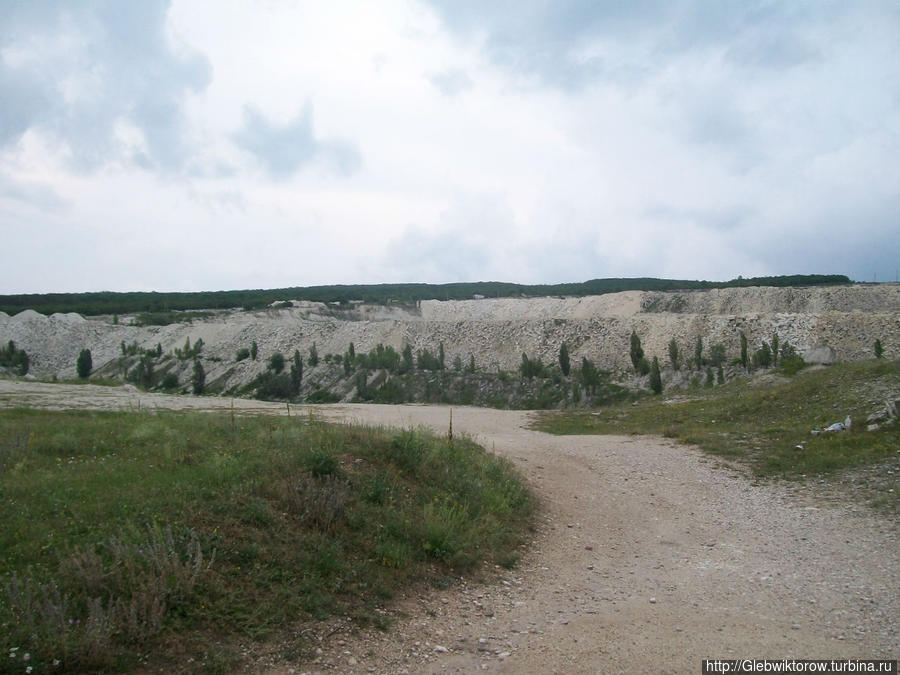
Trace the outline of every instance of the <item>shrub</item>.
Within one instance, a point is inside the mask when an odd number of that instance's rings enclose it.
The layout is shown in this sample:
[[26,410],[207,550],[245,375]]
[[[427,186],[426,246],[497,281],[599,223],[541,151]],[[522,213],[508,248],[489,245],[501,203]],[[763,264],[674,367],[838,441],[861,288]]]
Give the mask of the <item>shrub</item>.
[[276,352],[269,358],[268,368],[277,375],[283,371],[285,365],[285,361],[284,356],[280,352]]
[[164,376],[160,385],[162,389],[169,391],[177,389],[179,385],[178,375],[172,372],[168,372]]
[[146,353],[141,356],[136,365],[128,374],[126,378],[137,386],[146,389],[152,388],[154,381],[154,373],[153,360],[151,355]]
[[702,367],[704,363],[703,356],[703,345],[702,336],[698,336],[695,346],[694,360],[695,366],[698,370]]
[[17,348],[14,341],[10,340],[5,348],[0,348],[0,367],[6,367],[10,368],[18,375],[23,376],[27,374],[30,366],[30,361],[26,352],[22,349]]
[[250,356],[253,361],[257,360],[258,352],[258,347],[256,341],[253,341],[250,348]]
[[235,361],[239,362],[246,359],[250,357],[250,350],[247,348],[241,348],[236,351],[235,356]]
[[523,378],[530,379],[536,376],[539,377],[544,377],[544,366],[540,360],[530,360],[527,355],[528,354],[522,353],[522,362],[520,367],[520,371]]
[[309,355],[308,362],[311,367],[317,367],[319,360],[319,356],[317,350],[316,344],[314,342],[309,350]]
[[294,393],[293,384],[290,377],[287,373],[283,373],[275,374],[270,371],[261,375],[257,380],[256,397],[263,400],[288,400],[294,397]]
[[92,356],[89,349],[82,349],[76,361],[76,370],[79,378],[84,379],[88,377],[92,369]]
[[883,347],[880,339],[876,339],[874,343],[874,352],[875,358],[880,359],[883,357]]
[[762,346],[754,353],[752,361],[754,367],[768,368],[772,363],[772,354],[771,349],[768,343],[763,342]]
[[306,397],[306,401],[310,403],[316,403],[323,404],[336,403],[342,400],[340,396],[324,388],[318,388]]

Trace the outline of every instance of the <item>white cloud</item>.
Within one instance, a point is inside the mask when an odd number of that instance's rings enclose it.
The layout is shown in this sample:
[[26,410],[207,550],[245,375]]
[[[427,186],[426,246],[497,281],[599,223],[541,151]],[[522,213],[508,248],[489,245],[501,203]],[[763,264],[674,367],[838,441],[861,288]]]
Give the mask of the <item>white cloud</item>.
[[799,5],[646,0],[619,6],[578,0],[482,3],[425,1],[248,3],[201,0],[141,3],[141,7],[97,1],[16,4],[0,31],[0,227],[19,247],[37,253],[48,269],[39,273],[6,246],[0,252],[0,292],[145,288],[162,290],[398,281],[504,280],[526,282],[574,281],[605,276],[669,276],[718,279],[763,274],[835,272],[862,279],[893,278],[900,241],[895,216],[900,198],[900,70],[900,15],[888,2],[811,8]]

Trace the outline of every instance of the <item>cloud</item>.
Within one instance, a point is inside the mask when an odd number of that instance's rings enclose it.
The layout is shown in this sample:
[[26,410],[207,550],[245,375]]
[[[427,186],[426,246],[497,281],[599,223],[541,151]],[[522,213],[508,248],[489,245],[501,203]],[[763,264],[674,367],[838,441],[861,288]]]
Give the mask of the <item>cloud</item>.
[[[157,0],[123,3],[113,0],[74,3],[38,0],[33,2],[5,3],[0,24],[0,107],[0,147],[18,142],[27,130],[35,129],[52,136],[67,145],[73,165],[85,171],[118,157],[169,169],[180,167],[185,157],[185,97],[201,90],[210,82],[209,64],[201,57],[176,44],[167,31],[168,1]],[[145,151],[138,157],[128,155],[115,132],[123,122],[139,131]]]
[[342,174],[350,174],[359,168],[361,161],[360,154],[354,145],[345,141],[316,139],[313,131],[311,107],[307,106],[293,121],[281,126],[269,122],[251,106],[245,106],[243,127],[234,135],[235,142],[244,149],[252,153],[274,178],[288,177],[315,160],[321,160],[337,169]]
[[444,95],[448,97],[454,97],[472,88],[473,84],[471,79],[464,70],[454,69],[449,69],[442,72],[432,74],[428,76],[429,81]]

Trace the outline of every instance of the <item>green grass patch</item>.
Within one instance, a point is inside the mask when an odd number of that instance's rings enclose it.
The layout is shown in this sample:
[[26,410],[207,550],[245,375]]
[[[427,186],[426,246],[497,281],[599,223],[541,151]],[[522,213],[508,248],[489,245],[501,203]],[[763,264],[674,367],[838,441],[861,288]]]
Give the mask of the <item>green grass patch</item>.
[[[0,672],[22,672],[27,664],[37,671],[127,670],[139,666],[139,654],[152,654],[149,667],[178,663],[181,654],[239,653],[227,647],[272,637],[283,627],[337,613],[367,621],[401,585],[447,582],[487,561],[505,565],[513,561],[532,518],[533,500],[513,466],[463,438],[449,442],[420,430],[394,431],[331,425],[299,418],[230,417],[195,413],[95,413],[0,410],[0,633],[7,637]],[[218,667],[211,659],[195,659],[195,668]]]
[[[871,432],[867,431],[865,422],[867,415],[884,408],[886,397],[900,395],[900,361],[872,361],[833,365],[825,369],[802,371],[787,381],[781,378],[768,383],[736,381],[687,401],[667,401],[661,397],[645,398],[633,405],[615,405],[596,411],[541,413],[535,428],[557,434],[657,434],[696,445],[713,454],[744,461],[758,477],[775,476],[794,478],[832,474],[840,470],[897,461],[900,447],[900,426],[895,425]],[[849,415],[853,421],[852,430],[813,436],[810,431],[845,419]],[[803,444],[804,451],[795,450],[797,444]]]

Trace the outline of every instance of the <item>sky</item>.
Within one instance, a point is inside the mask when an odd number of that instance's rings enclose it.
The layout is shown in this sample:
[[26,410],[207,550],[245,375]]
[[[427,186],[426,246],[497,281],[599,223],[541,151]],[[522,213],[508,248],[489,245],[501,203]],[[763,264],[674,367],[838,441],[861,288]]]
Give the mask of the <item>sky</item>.
[[845,274],[857,281],[895,281],[900,267],[900,4],[892,0],[629,0],[401,0],[308,2],[287,0],[0,0],[0,294],[115,290],[185,291],[366,283],[486,281],[557,284],[612,276],[718,280],[780,274]]

